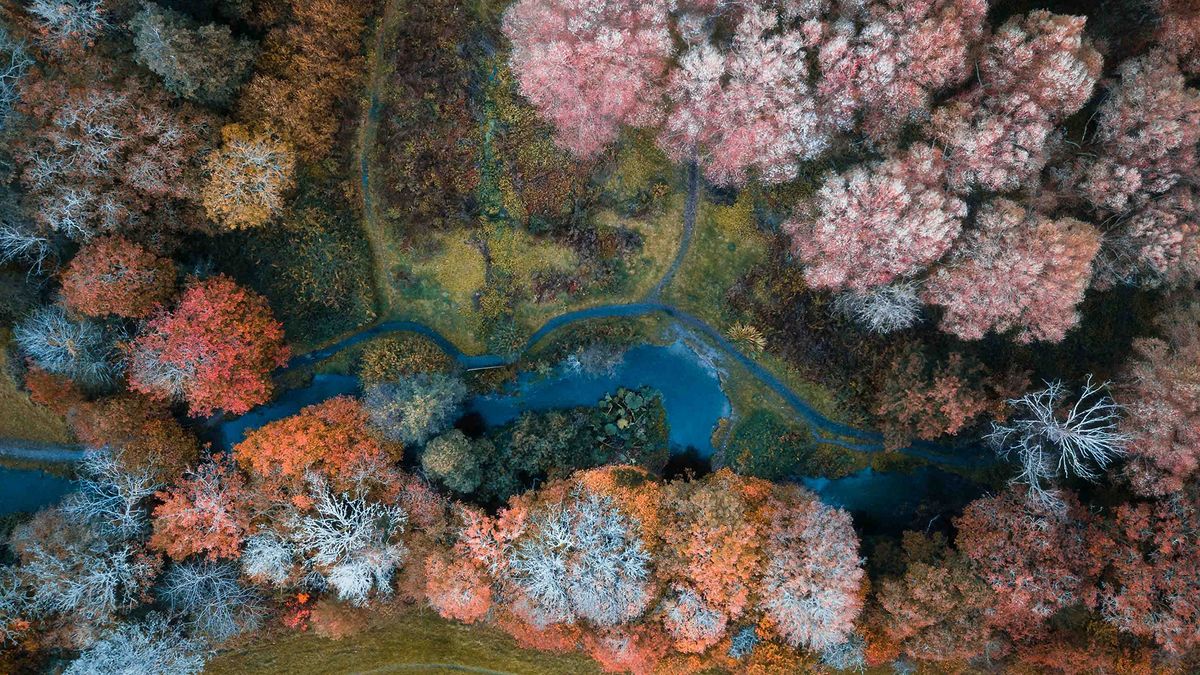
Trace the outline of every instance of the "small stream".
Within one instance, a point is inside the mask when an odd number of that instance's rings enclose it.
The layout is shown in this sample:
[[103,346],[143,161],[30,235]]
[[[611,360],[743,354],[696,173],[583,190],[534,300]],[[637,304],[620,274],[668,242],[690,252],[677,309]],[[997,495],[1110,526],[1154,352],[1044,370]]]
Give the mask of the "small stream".
[[[492,429],[512,421],[523,412],[595,405],[602,397],[621,388],[650,387],[660,392],[668,421],[672,455],[694,457],[705,463],[713,455],[712,436],[719,421],[731,415],[731,404],[721,385],[722,372],[711,355],[681,339],[667,345],[644,344],[628,349],[621,359],[599,373],[587,371],[575,357],[570,357],[547,373],[526,372],[499,392],[468,398],[463,413],[477,415]],[[922,525],[919,521],[954,511],[981,493],[979,487],[954,474],[927,465],[910,473],[875,472],[869,468],[841,479],[805,478],[800,481],[829,504],[846,508],[863,528],[889,531]],[[211,438],[215,448],[228,450],[245,438],[245,434],[266,424],[298,413],[303,408],[340,395],[358,395],[360,385],[356,376],[316,374],[308,386],[287,391],[274,401],[214,427]],[[57,501],[72,486],[68,480],[37,470],[0,469],[0,513],[36,510]]]
[[61,497],[72,489],[72,484],[69,479],[37,469],[20,469],[0,467],[0,515],[22,512],[31,512],[59,501]]

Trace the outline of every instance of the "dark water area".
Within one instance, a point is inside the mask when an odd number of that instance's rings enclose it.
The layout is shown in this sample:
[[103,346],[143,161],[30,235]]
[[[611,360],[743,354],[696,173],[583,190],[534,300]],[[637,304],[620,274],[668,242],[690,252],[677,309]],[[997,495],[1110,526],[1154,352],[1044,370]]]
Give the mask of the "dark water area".
[[907,529],[924,530],[960,512],[965,505],[985,492],[986,488],[955,474],[930,466],[925,466],[910,472],[877,472],[869,467],[853,474],[839,479],[819,478],[803,478],[799,481],[806,487],[819,495],[823,502],[846,509],[851,513],[858,528],[868,535],[880,534],[897,535]]
[[539,376],[529,373],[523,374],[518,381],[498,394],[476,397],[468,402],[467,411],[479,414],[489,427],[500,426],[517,418],[522,412],[595,405],[606,395],[622,387],[632,389],[647,386],[660,392],[670,428],[669,440],[673,454],[683,453],[691,448],[706,461],[714,452],[711,437],[719,420],[731,414],[731,405],[723,390],[716,370],[682,341],[667,346],[643,345],[630,349],[619,364],[609,372],[596,374],[586,372],[576,361],[569,359],[548,376]]
[[21,512],[31,512],[58,502],[62,496],[71,491],[73,486],[69,479],[35,469],[13,469],[0,467],[0,515]]

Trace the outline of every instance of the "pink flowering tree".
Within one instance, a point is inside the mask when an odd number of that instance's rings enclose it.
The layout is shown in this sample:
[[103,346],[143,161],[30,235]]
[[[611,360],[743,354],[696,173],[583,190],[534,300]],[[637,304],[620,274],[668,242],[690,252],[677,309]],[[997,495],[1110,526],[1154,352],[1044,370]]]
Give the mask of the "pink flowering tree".
[[940,151],[928,145],[916,145],[906,155],[869,166],[856,167],[842,174],[829,176],[808,207],[809,213],[789,221],[784,227],[792,239],[793,249],[806,266],[805,279],[815,287],[861,291],[918,273],[945,253],[958,235],[967,212],[965,203],[945,190],[943,178],[944,164]]
[[1159,49],[1146,55],[1126,61],[1119,68],[1118,81],[1110,90],[1099,111],[1096,138],[1096,161],[1080,165],[1079,188],[1085,198],[1102,211],[1122,212],[1137,208],[1156,196],[1168,192],[1186,176],[1193,175],[1200,169],[1200,91],[1189,86],[1173,55]]
[[1181,68],[1190,75],[1200,75],[1200,4],[1194,0],[1154,0],[1161,17],[1156,36],[1158,43],[1179,58]]
[[990,39],[978,66],[980,84],[933,114],[933,134],[948,154],[950,184],[961,193],[977,188],[995,192],[1012,192],[1033,183],[1047,163],[1047,147],[1054,139],[1054,128],[1063,119],[1079,110],[1090,98],[1102,66],[1101,56],[1083,35],[1085,18],[1052,14],[1043,10],[1009,19]]
[[994,192],[1012,192],[1028,184],[1040,174],[1047,161],[1047,145],[1052,142],[1054,129],[1050,119],[1033,100],[1021,94],[1015,94],[997,102],[983,101],[977,91],[971,96],[961,98],[935,111],[932,123],[933,136],[946,151],[948,161],[947,182],[956,192],[966,193],[976,188]]
[[518,79],[521,93],[556,127],[558,144],[582,157],[593,156],[616,139],[623,125],[642,126],[656,123],[661,113],[659,102],[662,84],[672,47],[667,15],[672,3],[661,0],[517,0],[504,15],[503,30],[513,44],[510,63]]
[[1195,365],[1200,362],[1200,304],[1183,305],[1159,319],[1161,337],[1140,339],[1134,342],[1134,355],[1127,366],[1121,398],[1127,402],[1127,414],[1121,430],[1129,436],[1128,450],[1132,458],[1126,470],[1136,491],[1149,495],[1163,495],[1183,489],[1185,483],[1200,470],[1200,372]]
[[795,178],[798,162],[819,157],[830,141],[819,116],[808,82],[807,50],[819,36],[813,31],[780,29],[777,13],[750,5],[741,16],[729,50],[724,53],[706,40],[688,49],[679,60],[679,67],[672,72],[667,92],[672,107],[660,134],[660,144],[675,161],[700,160],[710,181],[720,184],[744,184],[748,169],[754,169],[764,181],[773,183]]
[[1060,120],[1078,111],[1090,98],[1102,67],[1102,57],[1083,33],[1087,17],[1060,15],[1041,10],[1008,19],[992,36],[978,65],[982,88],[987,96],[1001,99],[1012,96],[1021,96],[1031,101],[1053,119]]
[[1082,299],[1092,277],[1092,261],[1100,246],[1099,232],[1085,223],[1069,218],[1055,220],[1025,208],[1011,200],[1001,199],[983,205],[977,217],[976,228],[967,233],[957,250],[926,282],[924,298],[927,303],[940,305],[945,311],[941,324],[942,329],[965,339],[980,339],[990,330],[1001,332],[1016,328],[1019,342],[1058,341],[1080,320],[1076,307]]
[[1175,287],[1195,282],[1200,276],[1200,196],[1195,187],[1181,185],[1148,203],[1108,233],[1104,258],[1103,279],[1104,283],[1131,283],[1146,287]]
[[876,141],[892,139],[903,125],[928,119],[932,94],[963,83],[971,72],[968,56],[972,45],[982,33],[987,7],[986,0],[879,0],[874,2],[844,3],[852,15],[833,23],[819,53],[821,76],[818,88],[823,114],[829,115],[840,128],[848,130],[854,126],[857,113],[861,112],[863,133]]

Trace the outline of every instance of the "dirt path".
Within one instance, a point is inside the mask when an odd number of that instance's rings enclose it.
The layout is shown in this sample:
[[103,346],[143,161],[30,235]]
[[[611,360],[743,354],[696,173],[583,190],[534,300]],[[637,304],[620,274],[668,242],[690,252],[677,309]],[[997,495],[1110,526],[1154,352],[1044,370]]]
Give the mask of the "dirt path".
[[660,280],[646,296],[645,301],[657,301],[661,296],[662,292],[672,281],[680,268],[689,249],[694,230],[697,208],[699,185],[699,173],[697,163],[693,161],[688,166],[688,190],[685,203],[683,226],[679,248],[671,265]]
[[401,7],[403,0],[393,0],[386,2],[380,18],[369,63],[368,104],[363,115],[357,140],[364,226],[371,252],[375,295],[375,308],[378,316],[386,316],[391,304],[389,289],[388,271],[382,263],[382,252],[387,245],[387,240],[379,225],[370,172],[370,154],[376,142],[379,120],[383,107],[381,93],[387,81],[387,74],[385,53],[388,39],[397,27],[402,16]]
[[9,439],[0,439],[0,458],[43,463],[71,463],[80,461],[84,454],[83,448],[76,446]]

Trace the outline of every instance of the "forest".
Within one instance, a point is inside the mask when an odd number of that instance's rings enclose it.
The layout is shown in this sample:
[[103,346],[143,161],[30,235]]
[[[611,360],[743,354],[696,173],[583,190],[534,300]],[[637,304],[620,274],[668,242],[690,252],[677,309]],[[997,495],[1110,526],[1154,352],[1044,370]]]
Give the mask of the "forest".
[[0,673],[109,674],[448,672],[703,674],[879,673],[1158,674],[1200,673],[1200,0],[0,0]]

